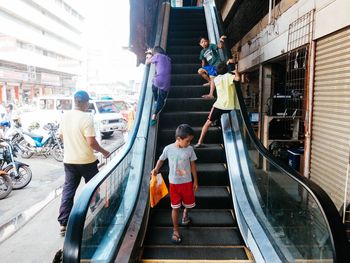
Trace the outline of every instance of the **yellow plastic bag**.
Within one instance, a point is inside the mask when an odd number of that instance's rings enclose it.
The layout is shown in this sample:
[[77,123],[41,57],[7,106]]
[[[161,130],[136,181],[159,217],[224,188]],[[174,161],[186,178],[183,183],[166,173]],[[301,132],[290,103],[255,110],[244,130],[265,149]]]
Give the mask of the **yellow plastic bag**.
[[160,173],[155,176],[152,175],[152,177],[150,183],[150,204],[152,208],[164,197],[168,194],[168,190],[166,185],[161,174]]

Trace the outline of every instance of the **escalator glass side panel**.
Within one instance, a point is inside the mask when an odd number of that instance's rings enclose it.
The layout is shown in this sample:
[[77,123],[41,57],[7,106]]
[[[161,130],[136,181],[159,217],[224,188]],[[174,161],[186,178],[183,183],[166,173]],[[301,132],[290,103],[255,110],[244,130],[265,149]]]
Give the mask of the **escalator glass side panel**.
[[277,252],[289,262],[295,262],[298,260],[327,260],[327,262],[334,262],[334,249],[332,236],[328,222],[320,205],[314,194],[298,181],[288,175],[277,166],[269,162],[258,150],[255,145],[251,140],[239,114],[234,114],[231,121],[238,123],[239,130],[239,134],[244,142],[241,147],[238,145],[238,151],[244,158],[240,156],[241,166],[246,166],[248,169],[242,169],[241,177],[246,195],[257,219],[272,243]]
[[90,208],[86,217],[81,247],[81,259],[89,259],[101,261],[106,261],[112,257],[121,236],[125,228],[135,200],[137,196],[138,188],[143,165],[143,155],[145,148],[144,139],[136,138],[134,143],[129,153],[116,168],[112,171],[110,175],[100,186],[94,193],[93,197],[90,203]]

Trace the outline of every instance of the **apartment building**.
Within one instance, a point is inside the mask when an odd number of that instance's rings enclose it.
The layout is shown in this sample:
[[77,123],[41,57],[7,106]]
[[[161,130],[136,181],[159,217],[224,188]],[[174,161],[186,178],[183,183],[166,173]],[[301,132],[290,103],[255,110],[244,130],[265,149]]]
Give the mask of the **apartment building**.
[[82,53],[83,40],[82,35],[84,19],[83,11],[77,0],[1,0],[0,5],[0,102],[5,103],[13,102],[18,103],[30,102],[37,96],[53,94],[70,94],[74,91],[77,77],[81,75]]

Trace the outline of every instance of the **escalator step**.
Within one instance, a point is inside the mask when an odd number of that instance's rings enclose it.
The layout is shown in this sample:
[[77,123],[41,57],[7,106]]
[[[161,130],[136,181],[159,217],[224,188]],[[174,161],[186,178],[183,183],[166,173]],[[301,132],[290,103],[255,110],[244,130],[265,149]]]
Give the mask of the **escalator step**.
[[[180,231],[182,238],[182,242],[180,246],[188,245],[195,246],[230,246],[241,245],[243,241],[242,240],[238,228],[234,227],[187,227],[189,228],[180,227]],[[144,242],[145,246],[164,245],[172,245],[171,238],[173,228],[171,226],[167,227],[149,227],[148,232],[149,232]]]
[[192,85],[182,86],[172,85],[169,93],[168,98],[185,98],[183,99],[192,98],[201,98],[202,95],[207,94],[209,93],[209,89],[211,89],[207,86],[205,87],[201,85]]
[[208,111],[197,111],[189,112],[191,111],[183,112],[166,112],[162,113],[160,118],[159,123],[161,123],[163,128],[163,124],[166,124],[169,129],[173,128],[174,129],[178,127],[178,125],[185,123],[189,124],[193,127],[202,127],[208,118],[208,114],[210,110],[209,108]]
[[[218,226],[229,227],[237,226],[233,214],[233,210],[212,210],[192,209],[190,213],[191,218],[193,222],[191,225],[196,227],[203,226],[220,227]],[[171,209],[155,209],[152,211],[152,215],[150,223],[151,226],[172,226],[171,215]]]
[[190,31],[183,31],[169,32],[169,37],[172,38],[189,38],[187,37],[193,38],[197,38],[197,43],[199,43],[199,38],[203,35],[203,31],[201,30],[192,30]]
[[[199,56],[199,52],[198,54],[184,55],[179,54],[173,55],[170,56],[173,64],[178,63],[183,63],[192,64],[197,62],[199,63],[200,61]],[[185,85],[190,85],[190,83],[186,83]],[[178,77],[181,77],[181,75],[178,75]],[[192,85],[194,85],[193,83]],[[175,75],[176,77],[176,74]]]
[[[199,190],[195,193],[196,201],[196,209],[232,209],[232,200],[231,195],[228,190],[226,186],[203,186],[199,185]],[[166,209],[170,207],[170,199],[168,194],[155,206],[159,209]]]
[[199,54],[201,50],[200,46],[198,45],[191,45],[187,46],[170,46],[167,48],[167,52],[170,56],[174,54]]
[[[200,163],[224,163],[226,162],[226,158],[224,150],[222,146],[218,144],[207,144],[202,147],[204,148],[195,148],[196,155],[198,159],[196,162],[197,164]],[[156,155],[158,158],[163,151],[164,147],[159,147]]]
[[200,63],[195,63],[193,64],[173,64],[172,67],[172,73],[175,74],[197,74],[197,72],[200,67]]
[[[205,186],[225,186],[229,185],[229,180],[226,167],[225,167],[223,163],[202,163],[196,162],[197,169],[197,173],[200,187]],[[161,173],[167,185],[168,185],[168,178],[169,168],[167,164],[167,162],[161,169]],[[158,153],[157,158],[157,160],[159,155]]]
[[[160,260],[172,260],[166,262],[182,262],[179,260],[189,263],[188,259],[189,260],[204,260],[202,262],[212,262],[209,260],[230,260],[223,262],[252,263],[255,261],[249,261],[243,246],[214,247],[186,247],[181,245],[179,246],[175,246],[161,247],[161,249],[158,247],[146,247],[143,254],[143,260],[140,262],[159,262],[165,262]],[[155,259],[156,261],[151,260]],[[240,261],[233,261],[238,260]]]
[[207,82],[198,74],[196,73],[194,74],[172,74],[171,77],[171,85],[201,85]]
[[[190,36],[192,37],[184,38],[170,38],[169,36],[168,42],[168,46],[179,45],[198,45],[199,47],[199,38],[202,36]],[[197,56],[196,57],[198,61],[199,59],[199,52]],[[204,35],[206,35],[205,33]]]
[[[182,23],[184,24],[178,24],[170,25],[169,30],[170,32],[183,31],[187,31],[191,30],[196,31],[201,31],[205,32],[207,31],[205,23],[204,24],[200,23],[203,21],[206,22],[204,21],[206,20],[202,20],[198,19],[197,21],[192,21],[189,27],[189,24]],[[193,23],[193,22],[197,22],[198,23]]]
[[168,98],[165,107],[164,106],[163,112],[172,111],[174,112],[179,111],[191,111],[194,107],[199,111],[205,111],[209,112],[211,110],[212,106],[216,99],[191,98],[185,99],[172,98]]
[[[194,138],[192,142],[194,145],[198,140],[201,132],[202,126],[205,123],[206,119],[201,123],[197,123],[186,122],[187,120],[188,119],[184,119],[180,122],[181,121],[174,123],[176,124],[169,123],[164,121],[162,115],[161,116],[159,122],[161,126],[161,128],[158,133],[158,141],[159,147],[164,147],[164,146],[174,142],[175,130],[178,125],[182,123],[186,123],[190,124],[194,130],[195,134]],[[222,132],[220,128],[218,127],[210,127],[205,138],[204,143],[209,144],[221,144],[223,140],[222,137]],[[173,126],[171,127],[162,127],[166,125],[167,126]]]

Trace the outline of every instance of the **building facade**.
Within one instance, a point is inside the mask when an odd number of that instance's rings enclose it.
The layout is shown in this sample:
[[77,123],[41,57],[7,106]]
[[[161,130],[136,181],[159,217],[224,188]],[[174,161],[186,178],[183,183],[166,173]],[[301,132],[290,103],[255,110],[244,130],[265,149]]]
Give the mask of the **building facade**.
[[[265,10],[264,15],[243,34],[239,35],[239,27],[244,28],[250,21],[240,22],[238,13],[248,12],[242,8],[247,2],[227,0],[229,1],[216,1],[222,16],[228,38],[232,38],[230,47],[233,58],[238,62],[239,69],[243,74],[243,83],[250,111],[259,113],[260,117],[258,134],[266,147],[278,155],[280,149],[298,147],[303,148],[300,165],[296,168],[305,176],[319,184],[330,196],[339,209],[350,202],[349,187],[350,121],[350,18],[347,13],[350,8],[350,2],[346,0],[289,0],[255,2],[257,15],[261,9]],[[257,6],[265,2],[265,7]]]
[[76,1],[70,0],[11,0],[7,1],[0,1],[0,103],[25,103],[30,102],[37,96],[56,94],[64,94],[69,95],[74,91],[77,77],[81,75],[82,53],[83,40],[82,35],[84,20],[83,13]]

